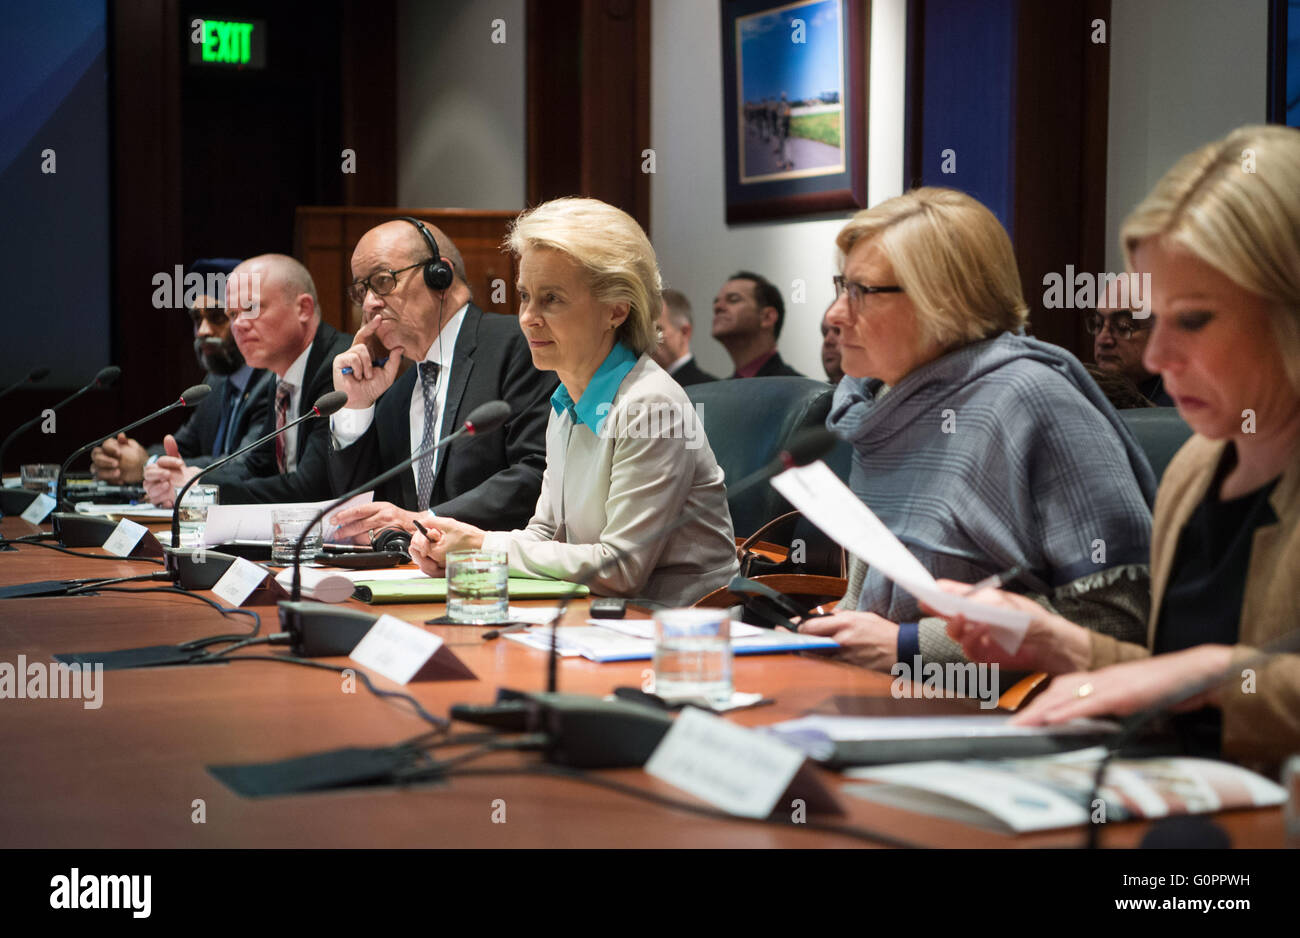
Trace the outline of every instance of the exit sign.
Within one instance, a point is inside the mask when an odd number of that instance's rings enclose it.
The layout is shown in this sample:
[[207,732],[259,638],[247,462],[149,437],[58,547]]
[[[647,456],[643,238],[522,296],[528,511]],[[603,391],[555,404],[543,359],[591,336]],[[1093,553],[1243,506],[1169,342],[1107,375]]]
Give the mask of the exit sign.
[[195,65],[242,69],[260,69],[265,67],[266,25],[264,20],[233,20],[213,18],[196,18],[191,21],[188,47],[188,61]]

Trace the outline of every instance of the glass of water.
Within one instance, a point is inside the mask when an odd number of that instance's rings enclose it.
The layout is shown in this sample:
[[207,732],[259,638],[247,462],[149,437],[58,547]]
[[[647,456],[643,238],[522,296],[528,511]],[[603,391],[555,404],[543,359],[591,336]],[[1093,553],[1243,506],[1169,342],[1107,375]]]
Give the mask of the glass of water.
[[20,466],[20,478],[22,488],[26,490],[53,495],[60,466],[56,464],[28,464]]
[[664,699],[701,698],[712,707],[724,706],[730,702],[733,693],[732,662],[729,612],[725,609],[686,608],[658,610],[655,615],[655,643],[653,664],[656,694]]
[[[178,514],[180,543],[178,546],[202,546],[208,508],[219,503],[219,489],[217,485],[198,484],[190,487],[181,501]],[[180,497],[182,487],[176,487],[174,497]]]
[[[272,510],[272,522],[273,536],[271,561],[276,564],[289,565],[294,562],[295,548],[297,541],[317,514],[316,509],[306,508],[281,508]],[[303,540],[301,559],[304,563],[315,560],[322,550],[323,539],[321,522],[317,522]]]
[[506,621],[508,612],[508,559],[505,552],[485,550],[450,551],[447,555],[447,615],[454,622],[469,624],[488,624]]

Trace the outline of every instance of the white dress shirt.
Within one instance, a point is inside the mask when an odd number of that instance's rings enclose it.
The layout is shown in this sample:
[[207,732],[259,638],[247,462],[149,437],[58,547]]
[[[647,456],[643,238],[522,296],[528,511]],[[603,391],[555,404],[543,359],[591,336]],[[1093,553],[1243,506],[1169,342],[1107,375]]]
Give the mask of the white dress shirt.
[[[421,360],[439,364],[437,385],[434,433],[438,432],[442,424],[456,342],[468,307],[468,301],[448,321],[439,335],[431,344]],[[367,431],[374,419],[375,406],[362,409],[341,409],[330,420],[335,447],[341,449],[355,442]],[[417,373],[412,391],[409,410],[409,425],[412,454],[424,448],[424,395],[421,381]],[[418,462],[410,468],[418,490]],[[436,477],[438,462],[442,450],[434,453],[433,471]]]
[[692,360],[693,354],[688,352],[672,363],[667,370],[668,374],[672,375],[676,373],[679,369]]
[[[302,398],[307,362],[310,355],[312,344],[310,343],[280,379],[292,385],[286,423],[290,422],[298,417]],[[297,446],[297,431],[291,431],[285,434],[285,448],[286,470],[292,473],[296,468]],[[273,391],[273,407],[274,405],[274,389]]]

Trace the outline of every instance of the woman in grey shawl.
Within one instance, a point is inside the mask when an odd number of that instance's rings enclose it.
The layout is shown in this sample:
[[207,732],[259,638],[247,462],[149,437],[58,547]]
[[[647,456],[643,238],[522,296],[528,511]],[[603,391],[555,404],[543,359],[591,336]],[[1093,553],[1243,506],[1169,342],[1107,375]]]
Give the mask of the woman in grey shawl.
[[[1028,315],[1010,239],[993,213],[960,191],[923,187],[856,214],[836,237],[844,261],[828,322],[840,328],[844,377],[836,391],[827,425],[855,447],[849,485],[935,576],[970,583],[1017,566],[1023,571],[1011,586],[1080,624],[1132,642],[1143,637],[1150,595],[1147,564],[1156,478],[1132,435],[1076,358],[1063,349],[1019,334]],[[944,620],[922,618],[914,597],[856,559],[850,565],[848,590],[835,615],[806,621],[800,630],[835,637],[854,662],[885,671],[898,662],[965,660],[960,648],[947,637]]]

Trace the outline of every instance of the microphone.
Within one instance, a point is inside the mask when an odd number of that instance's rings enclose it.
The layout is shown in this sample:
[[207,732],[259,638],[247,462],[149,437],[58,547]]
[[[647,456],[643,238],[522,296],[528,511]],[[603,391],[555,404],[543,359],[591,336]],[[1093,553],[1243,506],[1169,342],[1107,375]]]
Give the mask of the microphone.
[[19,388],[30,383],[37,383],[43,380],[49,375],[50,371],[49,367],[38,367],[29,372],[26,376],[7,388],[0,390],[0,399]]
[[[522,731],[543,731],[549,734],[547,759],[573,765],[600,766],[643,765],[666,728],[645,715],[645,707],[556,693],[558,652],[557,627],[576,591],[562,596],[556,614],[550,621],[550,650],[547,661],[547,693],[527,694],[505,688],[499,689],[497,704],[485,706],[454,705],[450,715],[456,720]],[[728,489],[728,496],[736,496],[786,469],[814,462],[830,451],[839,439],[832,433],[819,427],[797,432],[784,452]],[[669,524],[632,545],[638,547],[665,537],[698,517],[699,510],[684,513]],[[588,584],[627,552],[617,547],[616,552],[577,582],[580,587]]]
[[[50,411],[55,412],[92,390],[106,389],[116,384],[122,370],[116,366],[107,366],[99,371],[89,383],[52,407]],[[0,445],[0,467],[2,467],[4,454],[12,441],[44,419],[46,414],[42,413],[23,424],[10,433]],[[29,375],[27,381],[37,381],[43,379],[49,372],[49,368],[37,368]],[[7,394],[13,387],[0,394]],[[20,386],[25,382],[20,382],[16,387]]]
[[[129,431],[175,409],[195,406],[210,393],[210,387],[204,383],[187,388],[176,400],[151,414],[113,432],[99,437],[79,448],[61,465],[56,484],[56,504],[62,506],[66,502],[65,493],[67,470],[73,461],[107,439]],[[54,532],[59,535],[61,544],[63,543],[62,522],[65,517],[61,511],[53,516]],[[78,517],[75,513],[67,516],[74,519]]]
[[[294,586],[289,599],[289,603],[300,603],[303,597],[302,582],[302,566],[303,544],[309,532],[328,514],[349,499],[353,499],[403,472],[425,456],[468,434],[473,436],[490,433],[510,418],[510,405],[503,400],[490,400],[471,410],[459,430],[413,453],[392,468],[361,484],[333,503],[321,509],[298,537],[298,543],[294,544]],[[289,609],[295,626],[300,622],[300,609]],[[287,631],[294,631],[285,620],[285,613],[281,612],[281,620]],[[334,394],[344,394],[339,390]]]
[[193,548],[182,551],[179,535],[179,517],[181,504],[186,492],[205,474],[258,447],[307,420],[331,415],[341,409],[348,399],[345,391],[331,391],[318,398],[310,411],[274,431],[205,467],[187,481],[175,497],[171,522],[172,545],[165,551],[167,568],[172,574],[174,580],[180,580],[182,569],[181,557],[193,557]]
[[[1178,704],[1218,687],[1237,681],[1244,670],[1259,668],[1275,655],[1300,652],[1300,627],[1288,631],[1260,647],[1256,653],[1243,661],[1233,661],[1225,670],[1174,689],[1147,708],[1132,715],[1123,721],[1122,728],[1113,741],[1106,745],[1106,750],[1099,762],[1085,806],[1094,805],[1100,796],[1106,771],[1114,757],[1137,736],[1138,732],[1158,717],[1168,713]],[[1100,824],[1089,822],[1085,846],[1089,849],[1097,849]]]

